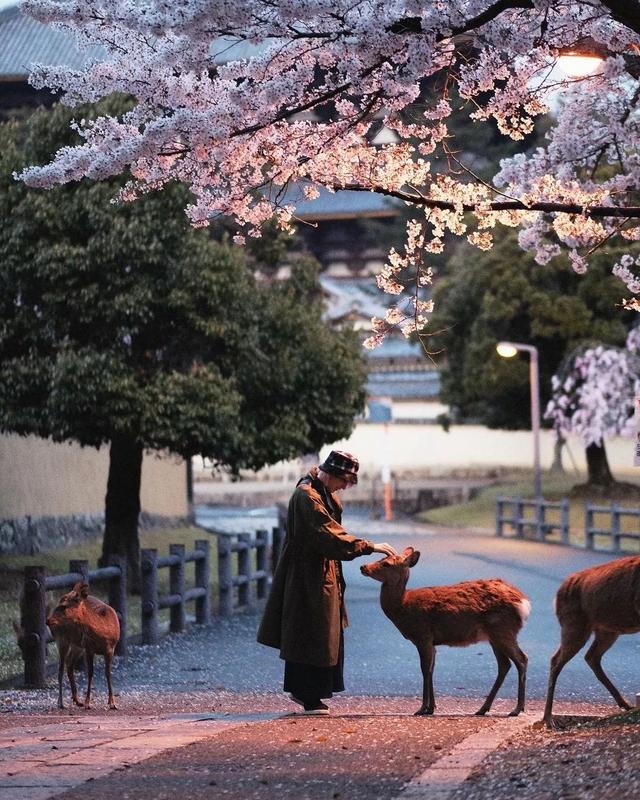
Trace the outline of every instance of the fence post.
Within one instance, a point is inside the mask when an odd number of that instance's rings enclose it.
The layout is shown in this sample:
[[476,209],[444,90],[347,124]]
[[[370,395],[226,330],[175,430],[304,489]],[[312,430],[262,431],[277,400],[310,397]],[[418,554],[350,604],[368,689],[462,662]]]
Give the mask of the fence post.
[[232,575],[231,552],[231,538],[228,534],[218,533],[218,566],[219,588],[219,613],[223,616],[230,616],[233,611],[233,590]]
[[196,624],[206,624],[210,621],[211,615],[210,576],[210,543],[208,539],[206,540],[195,540],[195,549],[204,553],[204,558],[200,559],[195,562],[195,586],[205,590],[205,594],[195,599],[195,612]]
[[25,688],[46,688],[46,653],[47,643],[45,569],[43,566],[26,566],[24,572],[23,595],[21,599],[21,625],[23,629],[22,655],[24,662],[24,682]]
[[523,522],[524,512],[524,503],[522,497],[516,497],[514,500],[514,504],[515,518],[514,523],[516,535],[519,538],[523,538],[524,534],[524,526]]
[[621,547],[620,543],[621,533],[621,522],[620,507],[618,503],[614,502],[611,507],[611,514],[612,526],[611,530],[612,540],[612,550],[616,553],[620,553]]
[[158,640],[158,604],[157,573],[157,548],[141,549],[141,636],[143,644],[155,644]]
[[567,546],[569,543],[569,514],[570,512],[569,499],[564,497],[560,502],[561,519],[560,528],[561,542]]
[[110,579],[109,583],[108,602],[114,609],[118,615],[120,624],[120,638],[115,649],[115,654],[126,660],[127,616],[127,587],[126,583],[127,577],[127,560],[125,555],[113,554],[109,558],[109,566],[117,567],[120,571],[119,575]]
[[170,544],[169,549],[170,555],[174,556],[178,556],[179,560],[177,564],[171,564],[169,568],[170,576],[170,586],[169,591],[170,595],[177,595],[181,598],[179,603],[170,607],[170,632],[180,632],[184,630],[186,621],[185,584],[185,548],[184,544]]
[[537,497],[536,500],[535,512],[536,516],[536,537],[538,541],[544,541],[546,532],[545,527],[545,512],[546,510],[544,498]]
[[89,582],[88,573],[89,572],[88,561],[84,560],[73,559],[69,561],[69,573],[80,573],[82,576],[82,580],[87,583]]
[[252,535],[246,534],[238,534],[238,541],[245,546],[238,550],[238,578],[247,578],[238,584],[238,603],[240,607],[250,607],[253,605],[252,598],[253,594],[252,590],[251,571],[251,555]]
[[585,545],[587,549],[594,550],[594,535],[593,531],[594,523],[594,512],[590,501],[585,501]]
[[274,574],[280,557],[283,543],[283,531],[280,526],[272,527],[272,539],[271,562],[271,569],[272,575]]
[[258,600],[266,599],[268,582],[267,567],[268,531],[263,529],[256,530],[256,570],[264,574],[256,579],[256,596]]
[[503,517],[504,501],[504,497],[499,494],[496,498],[496,537],[502,537],[504,533],[503,527],[504,521]]

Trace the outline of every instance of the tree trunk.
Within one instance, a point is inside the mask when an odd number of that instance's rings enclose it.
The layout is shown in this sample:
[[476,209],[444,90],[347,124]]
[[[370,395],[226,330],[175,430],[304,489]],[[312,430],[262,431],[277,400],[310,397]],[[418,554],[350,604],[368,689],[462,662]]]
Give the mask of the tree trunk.
[[588,484],[603,486],[610,486],[616,483],[610,470],[605,448],[604,443],[601,445],[591,444],[586,449],[586,456],[588,473],[587,480]]
[[117,435],[111,440],[109,469],[105,507],[105,530],[100,565],[105,567],[111,554],[126,556],[128,569],[128,587],[130,592],[138,594],[140,590],[140,567],[138,522],[140,510],[140,494],[143,448],[137,441],[124,435]]
[[554,444],[553,460],[549,471],[557,475],[565,472],[562,461],[562,452],[565,442],[564,437],[558,432],[556,432],[556,436]]

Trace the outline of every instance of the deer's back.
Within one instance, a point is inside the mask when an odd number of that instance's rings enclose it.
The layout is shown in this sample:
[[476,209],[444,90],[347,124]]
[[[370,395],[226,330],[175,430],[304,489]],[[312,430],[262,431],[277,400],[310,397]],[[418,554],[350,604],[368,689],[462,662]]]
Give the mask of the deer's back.
[[119,638],[120,632],[119,620],[114,609],[94,596],[89,595],[84,602],[79,610],[77,621],[82,630],[84,646],[92,649],[94,653],[102,654],[114,647]]
[[556,596],[556,613],[561,623],[577,617],[585,618],[594,627],[621,633],[640,630],[640,556],[630,556],[585,569],[569,575],[560,586]]
[[495,632],[502,630],[511,635],[519,631],[528,612],[528,602],[526,597],[518,588],[499,579],[467,581],[451,585],[430,587],[408,590],[403,598],[402,609],[394,621],[407,638],[421,637],[427,631],[435,644],[447,644],[453,646],[464,646],[478,641],[491,639]]

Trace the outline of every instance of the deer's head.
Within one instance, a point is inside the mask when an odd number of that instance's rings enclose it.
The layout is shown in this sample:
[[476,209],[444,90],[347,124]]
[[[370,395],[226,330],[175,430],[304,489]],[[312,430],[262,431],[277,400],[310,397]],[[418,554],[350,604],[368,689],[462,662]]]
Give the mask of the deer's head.
[[74,586],[72,590],[61,597],[52,614],[47,619],[47,625],[52,628],[66,621],[74,620],[80,607],[88,595],[89,588],[87,583],[83,581],[79,581]]
[[364,565],[360,568],[362,574],[386,584],[392,584],[404,582],[408,579],[409,569],[415,565],[419,559],[420,552],[411,547],[407,547],[401,554],[388,556],[375,562]]

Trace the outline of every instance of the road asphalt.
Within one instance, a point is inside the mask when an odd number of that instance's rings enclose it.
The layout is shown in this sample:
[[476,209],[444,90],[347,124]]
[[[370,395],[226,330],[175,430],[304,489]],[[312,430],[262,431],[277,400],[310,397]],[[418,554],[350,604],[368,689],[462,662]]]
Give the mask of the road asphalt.
[[[489,717],[473,717],[495,677],[495,661],[487,644],[439,649],[434,677],[437,706],[435,717],[413,717],[422,685],[417,654],[381,612],[378,601],[379,585],[358,572],[362,559],[345,565],[350,626],[346,638],[346,694],[333,698],[329,717],[302,717],[281,691],[282,666],[277,652],[254,643],[259,613],[243,614],[164,639],[156,646],[133,648],[126,664],[118,663],[113,674],[119,711],[107,712],[103,673],[97,669],[93,710],[55,708],[56,687],[38,692],[0,691],[0,799],[5,800],[45,800],[54,796],[71,800],[191,798],[292,798],[361,800],[415,798],[461,800],[523,798],[638,798],[640,787],[635,776],[640,757],[635,726],[618,724],[592,728],[590,721],[616,712],[613,702],[579,655],[565,668],[558,683],[556,710],[561,730],[547,731],[535,727],[541,716],[549,658],[559,639],[551,599],[567,573],[611,557],[537,542],[497,538],[485,532],[442,530],[404,520],[387,523],[354,515],[345,519],[350,530],[365,537],[419,549],[422,555],[411,576],[410,586],[447,583],[479,577],[501,577],[516,584],[531,598],[533,610],[519,641],[529,656],[527,713],[517,718],[507,718],[515,697],[515,676],[510,673]],[[605,670],[629,699],[635,698],[638,636],[621,637],[604,659]]]

